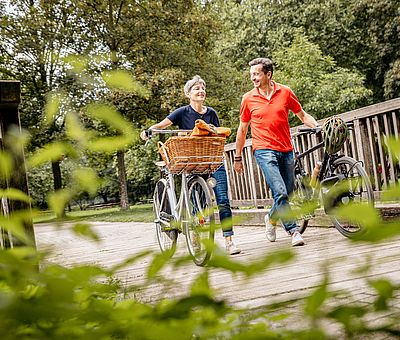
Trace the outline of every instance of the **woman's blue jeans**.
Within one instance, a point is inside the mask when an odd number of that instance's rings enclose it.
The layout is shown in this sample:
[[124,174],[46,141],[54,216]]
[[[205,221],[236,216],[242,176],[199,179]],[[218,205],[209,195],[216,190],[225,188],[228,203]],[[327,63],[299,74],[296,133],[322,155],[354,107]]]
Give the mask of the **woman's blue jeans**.
[[267,149],[262,149],[260,150],[255,150],[254,155],[259,166],[271,191],[273,200],[273,204],[270,210],[269,215],[272,220],[281,220],[286,231],[291,234],[298,229],[296,221],[287,218],[288,213],[290,213],[290,208],[288,199],[294,188],[294,159],[293,152],[283,152]]
[[232,220],[232,213],[229,199],[228,194],[228,188],[227,175],[224,166],[221,166],[216,172],[211,175],[215,179],[217,183],[214,189],[216,200],[218,207],[220,220],[224,237],[231,236],[233,235]]

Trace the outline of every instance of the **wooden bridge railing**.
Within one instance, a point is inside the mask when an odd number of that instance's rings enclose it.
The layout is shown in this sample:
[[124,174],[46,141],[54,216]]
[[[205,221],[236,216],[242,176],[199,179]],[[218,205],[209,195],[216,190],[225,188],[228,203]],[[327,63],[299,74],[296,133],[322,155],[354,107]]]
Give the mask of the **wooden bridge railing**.
[[[350,137],[342,149],[342,153],[362,161],[373,185],[374,191],[378,197],[382,190],[392,184],[400,182],[400,168],[397,160],[387,151],[386,142],[388,137],[394,137],[398,140],[400,133],[400,98],[399,98],[347,112],[340,115],[345,121],[354,123],[354,128],[350,133]],[[260,170],[252,154],[251,139],[247,139],[243,150],[244,176],[237,175],[233,169],[233,159],[235,151],[235,143],[225,145],[225,165],[227,170],[231,203],[232,207],[249,206],[259,207],[272,203],[271,195]],[[295,137],[294,142],[297,150],[301,152],[318,143],[317,136],[303,136]],[[322,150],[317,150],[304,160],[305,169],[310,173],[316,162],[322,158]],[[299,127],[291,129],[292,133],[296,132]],[[321,125],[324,120],[320,120]]]

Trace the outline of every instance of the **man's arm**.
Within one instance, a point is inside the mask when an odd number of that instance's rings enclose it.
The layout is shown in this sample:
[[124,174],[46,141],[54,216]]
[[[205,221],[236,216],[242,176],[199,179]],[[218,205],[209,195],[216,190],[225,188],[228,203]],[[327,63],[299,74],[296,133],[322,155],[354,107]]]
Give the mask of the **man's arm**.
[[[148,129],[164,129],[169,126],[173,124],[171,120],[167,118],[166,118],[160,122],[153,125]],[[147,140],[148,138],[146,135],[145,131],[142,131],[140,135],[140,136],[143,140]]]
[[237,132],[236,141],[236,147],[235,158],[238,160],[234,162],[234,170],[240,174],[244,173],[243,172],[243,163],[241,159],[242,155],[242,151],[245,143],[248,127],[249,122],[243,122],[241,121],[238,128]]
[[299,119],[307,126],[313,128],[317,126],[318,126],[318,124],[316,120],[309,114],[307,113],[302,109],[299,113],[296,114]]

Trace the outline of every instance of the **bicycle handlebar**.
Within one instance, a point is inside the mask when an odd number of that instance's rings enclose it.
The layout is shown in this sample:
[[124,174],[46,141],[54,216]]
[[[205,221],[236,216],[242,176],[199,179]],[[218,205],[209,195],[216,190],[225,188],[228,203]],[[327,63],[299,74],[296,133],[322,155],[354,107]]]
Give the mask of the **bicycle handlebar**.
[[160,134],[174,134],[185,133],[189,133],[193,131],[191,130],[182,130],[184,129],[178,130],[174,130],[156,129],[147,129],[149,130],[145,130],[145,134],[149,139],[153,137],[153,135]]
[[312,128],[307,127],[299,128],[298,131],[300,133],[317,133],[321,132],[322,128],[321,126],[316,126],[318,127]]
[[[298,128],[297,133],[293,134],[292,137],[293,137],[304,134],[317,134],[321,132],[322,130],[322,126],[318,126],[314,128],[306,127],[302,127]],[[353,130],[354,124],[353,122],[346,122],[346,124],[350,131],[352,128]]]

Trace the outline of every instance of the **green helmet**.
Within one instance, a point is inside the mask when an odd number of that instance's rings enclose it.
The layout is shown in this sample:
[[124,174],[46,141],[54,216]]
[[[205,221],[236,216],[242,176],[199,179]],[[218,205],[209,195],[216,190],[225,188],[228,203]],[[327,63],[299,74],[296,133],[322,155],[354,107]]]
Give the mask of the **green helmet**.
[[322,127],[322,133],[324,140],[324,144],[325,148],[328,153],[335,153],[339,151],[343,146],[348,137],[348,128],[346,123],[339,116],[333,116],[326,119]]

